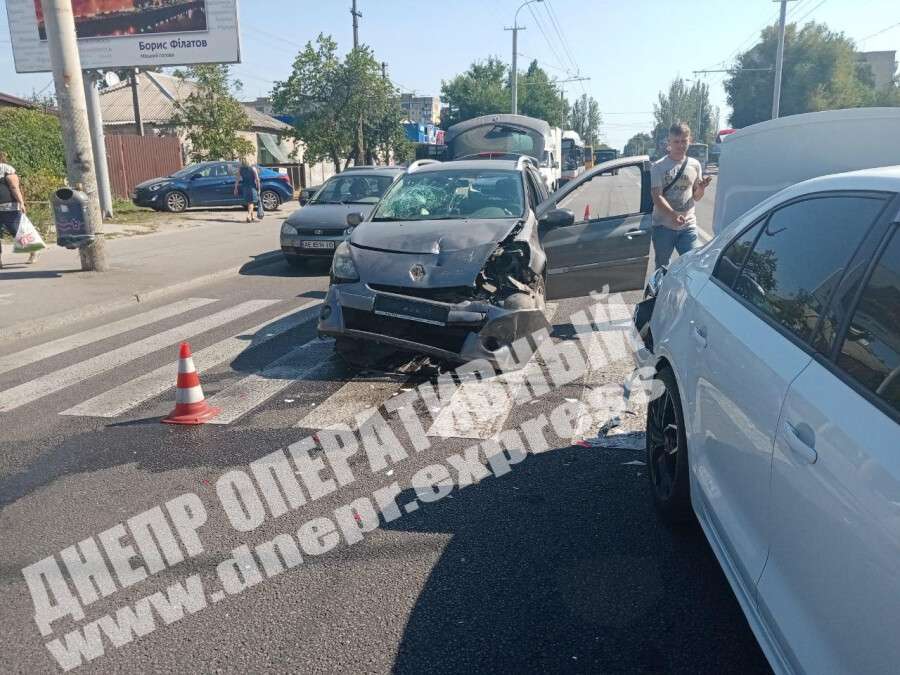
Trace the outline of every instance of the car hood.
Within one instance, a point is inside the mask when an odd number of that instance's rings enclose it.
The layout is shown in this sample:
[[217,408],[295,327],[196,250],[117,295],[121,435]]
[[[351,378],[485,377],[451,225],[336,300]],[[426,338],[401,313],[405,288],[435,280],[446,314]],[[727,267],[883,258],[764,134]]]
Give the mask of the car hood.
[[365,218],[374,208],[375,204],[307,204],[290,214],[286,221],[290,226],[347,227],[346,217],[350,213],[356,212],[362,213]]
[[354,230],[350,239],[353,249],[353,256],[362,280],[371,283],[401,286],[411,286],[410,268],[418,263],[425,269],[425,277],[415,285],[425,287],[438,287],[471,285],[500,241],[508,236],[520,219],[504,219],[449,221],[445,220],[389,222],[366,222]]
[[159,177],[144,181],[136,185],[135,189],[147,188],[155,184],[168,183],[174,182],[179,179],[168,177]]

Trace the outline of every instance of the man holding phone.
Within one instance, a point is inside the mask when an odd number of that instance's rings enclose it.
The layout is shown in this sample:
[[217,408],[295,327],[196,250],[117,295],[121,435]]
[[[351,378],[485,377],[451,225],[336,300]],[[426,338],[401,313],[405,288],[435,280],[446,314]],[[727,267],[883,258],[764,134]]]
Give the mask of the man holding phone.
[[687,149],[691,141],[691,129],[683,122],[676,122],[670,127],[668,135],[668,154],[653,164],[651,168],[651,192],[654,204],[652,240],[657,269],[669,263],[673,251],[677,250],[680,256],[699,245],[696,226],[695,203],[702,199],[712,178],[702,176],[702,167],[696,159],[687,156]]

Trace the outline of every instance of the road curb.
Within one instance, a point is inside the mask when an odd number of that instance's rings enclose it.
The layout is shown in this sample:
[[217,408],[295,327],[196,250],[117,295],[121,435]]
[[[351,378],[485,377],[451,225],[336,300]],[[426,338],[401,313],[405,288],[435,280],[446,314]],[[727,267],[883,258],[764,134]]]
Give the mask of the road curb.
[[239,274],[242,269],[249,267],[254,270],[272,265],[282,261],[281,251],[274,251],[256,257],[253,261],[177,283],[165,287],[132,293],[115,300],[89,305],[70,311],[55,314],[48,317],[22,322],[0,329],[0,341],[10,341],[39,335],[79,321],[94,318],[139,304],[150,302],[183,292]]

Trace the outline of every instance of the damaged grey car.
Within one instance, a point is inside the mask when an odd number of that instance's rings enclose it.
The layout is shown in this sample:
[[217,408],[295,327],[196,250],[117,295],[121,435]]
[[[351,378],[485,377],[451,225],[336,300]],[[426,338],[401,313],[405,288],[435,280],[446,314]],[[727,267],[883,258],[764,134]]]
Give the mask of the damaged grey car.
[[644,285],[649,257],[650,223],[649,165],[646,157],[625,158],[602,164],[548,196],[536,162],[525,156],[516,159],[439,162],[418,160],[394,183],[370,215],[350,214],[347,219],[353,233],[336,248],[331,271],[331,282],[318,325],[319,335],[334,337],[337,352],[355,365],[365,365],[387,351],[425,355],[451,364],[484,358],[504,371],[520,367],[551,329],[547,300],[586,295],[607,288],[611,291],[640,290]]

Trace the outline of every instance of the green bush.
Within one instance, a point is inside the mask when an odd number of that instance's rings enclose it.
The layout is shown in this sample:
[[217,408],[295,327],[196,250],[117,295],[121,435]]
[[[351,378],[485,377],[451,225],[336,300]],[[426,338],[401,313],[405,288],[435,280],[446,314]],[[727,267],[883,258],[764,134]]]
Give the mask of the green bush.
[[9,164],[17,169],[28,208],[28,215],[45,239],[52,235],[52,223],[48,201],[52,192],[65,183],[65,153],[58,119],[53,115],[37,110],[18,108],[1,108],[0,113],[0,149],[7,154]]

